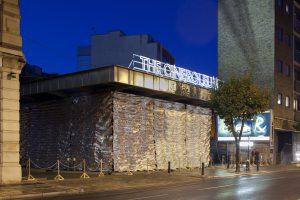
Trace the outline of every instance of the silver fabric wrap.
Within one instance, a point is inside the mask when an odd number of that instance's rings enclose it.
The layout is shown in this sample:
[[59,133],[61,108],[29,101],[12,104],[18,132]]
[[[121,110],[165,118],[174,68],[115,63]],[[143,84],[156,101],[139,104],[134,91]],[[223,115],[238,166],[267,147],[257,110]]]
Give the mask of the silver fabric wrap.
[[153,102],[150,98],[117,92],[114,93],[113,108],[113,128],[114,132],[113,147],[114,171],[128,171],[147,170],[147,164],[149,170],[155,169],[155,149],[153,135]]
[[186,129],[186,141],[187,163],[187,167],[192,168],[196,167],[200,167],[203,161],[207,167],[210,157],[209,158],[210,147],[210,141],[211,119],[211,113],[210,109],[195,106],[187,105],[186,114],[187,112]]
[[171,167],[172,169],[185,167],[186,163],[185,137],[185,132],[186,116],[185,105],[183,104],[165,101],[158,100],[154,100],[154,133],[156,152],[156,160],[158,169],[168,169],[168,162],[171,162]]
[[21,163],[24,163],[30,157],[32,161],[41,167],[48,167],[54,163],[58,159],[66,165],[73,166],[73,162],[68,161],[67,158],[76,158],[75,165],[78,165],[85,158],[88,170],[99,170],[100,159],[103,159],[105,170],[112,170],[112,93],[105,93],[103,94],[85,96],[65,98],[56,100],[37,102],[22,104],[21,109]]
[[99,170],[100,159],[103,159],[105,170],[128,171],[167,169],[169,160],[172,168],[200,167],[200,161],[207,165],[209,161],[210,135],[211,125],[211,113],[209,109],[173,102],[119,92],[106,92],[92,95],[34,102],[21,104],[21,163],[24,164],[28,158],[41,167],[49,167],[58,159],[63,163],[72,166],[73,162],[68,163],[67,158],[76,158],[75,166],[85,159],[89,171]]
[[114,139],[113,143],[114,161],[114,171],[134,171],[147,169],[148,162],[148,169],[168,169],[168,162],[171,162],[171,169],[191,167],[199,167],[203,161],[207,166],[209,161],[210,143],[211,117],[211,113],[210,109],[173,102],[161,100],[124,93],[115,92],[113,103],[113,119]]

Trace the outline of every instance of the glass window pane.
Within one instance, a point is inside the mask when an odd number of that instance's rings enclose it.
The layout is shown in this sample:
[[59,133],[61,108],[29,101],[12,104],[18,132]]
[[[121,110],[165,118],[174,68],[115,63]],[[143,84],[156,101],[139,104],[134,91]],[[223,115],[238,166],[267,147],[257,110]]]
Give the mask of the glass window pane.
[[277,102],[280,106],[282,102],[282,98],[281,94],[278,94],[278,98]]
[[289,107],[289,98],[290,97],[286,96],[285,105],[287,107]]

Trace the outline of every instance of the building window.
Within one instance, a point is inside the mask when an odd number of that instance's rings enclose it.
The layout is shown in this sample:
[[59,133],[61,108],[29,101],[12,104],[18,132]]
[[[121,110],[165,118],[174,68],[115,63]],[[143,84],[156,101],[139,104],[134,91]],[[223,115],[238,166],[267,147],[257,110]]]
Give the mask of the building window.
[[290,105],[290,99],[287,95],[285,101],[285,107],[289,107]]
[[285,37],[285,42],[287,46],[290,46],[290,35],[288,33]]
[[279,28],[277,32],[278,40],[281,41],[282,41],[283,37],[283,29],[281,28]]
[[298,100],[296,99],[294,99],[294,110],[297,111],[298,111]]
[[295,72],[295,79],[296,81],[300,81],[300,72],[296,70],[295,70],[294,74]]
[[280,105],[282,104],[282,93],[281,95],[279,92],[278,97],[277,103]]
[[290,76],[290,65],[288,64],[287,63],[285,72],[286,76]]
[[279,8],[282,8],[283,4],[283,0],[277,0],[277,4]]
[[290,6],[287,2],[285,10],[288,15],[290,14]]
[[282,61],[280,59],[278,62],[278,72],[281,73],[282,73],[283,68],[282,70],[283,67],[282,66]]

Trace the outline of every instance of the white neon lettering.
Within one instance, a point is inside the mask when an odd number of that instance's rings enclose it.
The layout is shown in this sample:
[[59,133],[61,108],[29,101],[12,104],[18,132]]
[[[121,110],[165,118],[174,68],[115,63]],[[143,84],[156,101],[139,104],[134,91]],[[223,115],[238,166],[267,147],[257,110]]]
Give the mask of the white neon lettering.
[[186,69],[165,63],[164,63],[160,61],[148,58],[144,56],[133,54],[133,58],[129,67],[133,67],[133,69],[142,71],[160,76],[170,78],[174,80],[180,81],[185,83],[189,83],[195,85],[207,88],[213,88],[218,86],[218,79],[214,77],[212,77],[202,74]]
[[145,61],[149,59],[146,57],[140,56],[140,58],[142,61],[142,69],[145,70],[146,66],[146,65]]
[[171,77],[171,69],[169,64],[165,64],[164,67],[164,75],[168,77]]

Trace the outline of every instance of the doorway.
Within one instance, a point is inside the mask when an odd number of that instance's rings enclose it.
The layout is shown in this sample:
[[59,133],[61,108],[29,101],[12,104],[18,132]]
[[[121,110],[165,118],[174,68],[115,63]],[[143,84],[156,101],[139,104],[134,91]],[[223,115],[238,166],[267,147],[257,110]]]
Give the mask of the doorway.
[[292,133],[290,132],[278,132],[277,135],[278,139],[277,160],[277,164],[288,164],[288,163],[292,162],[293,158],[292,137]]

